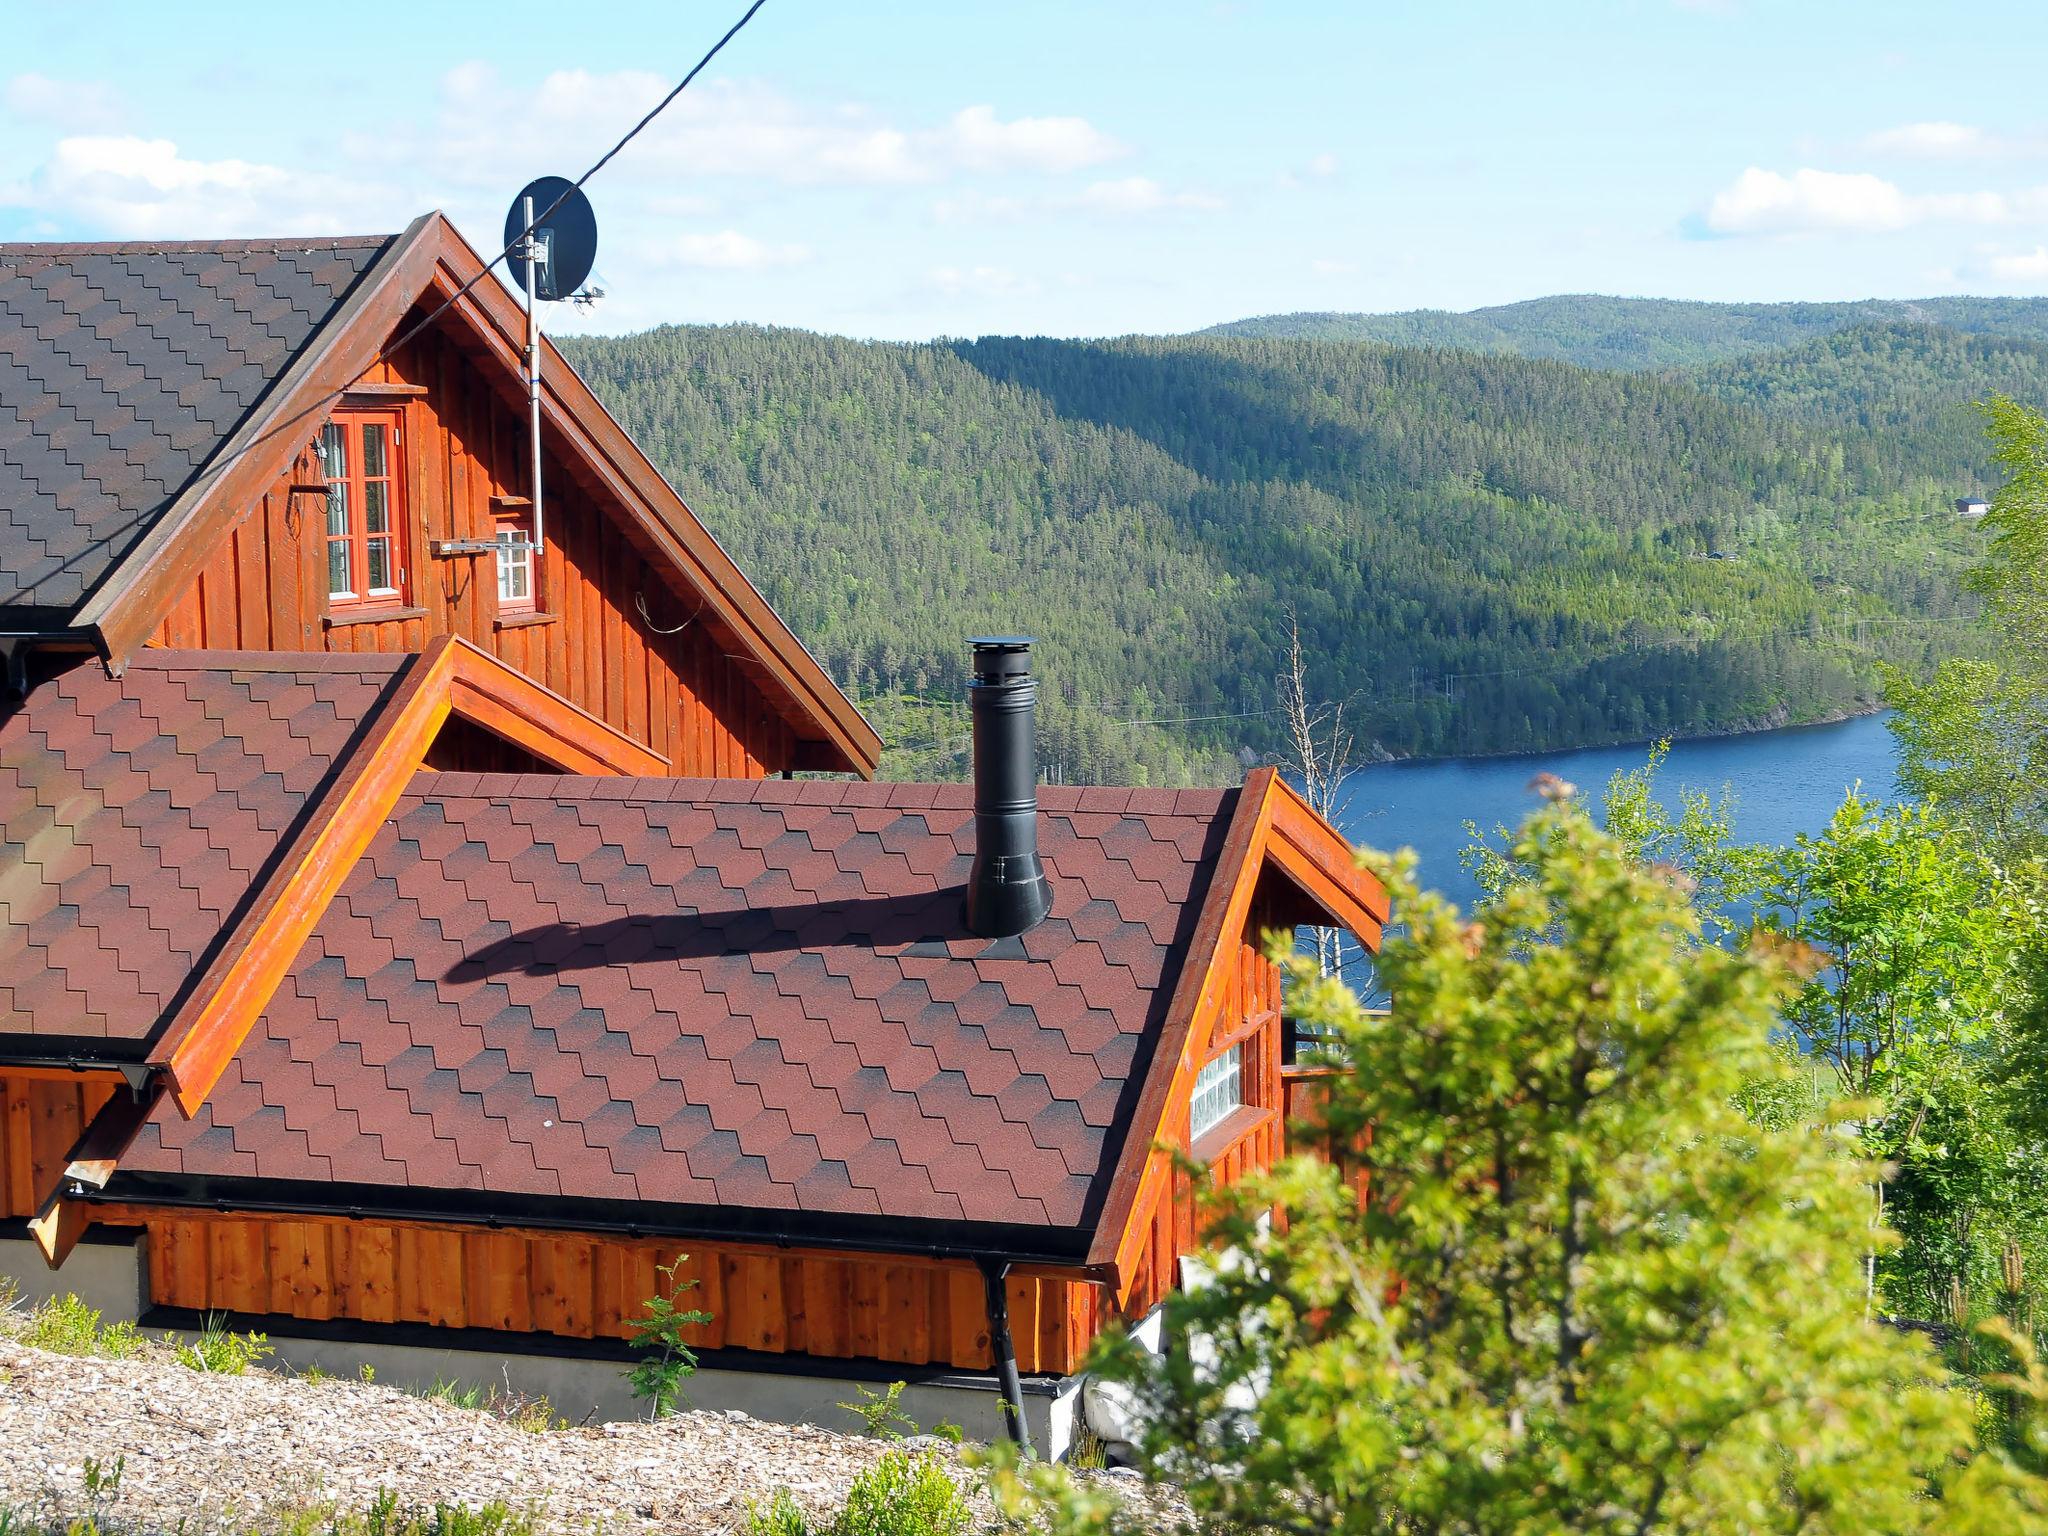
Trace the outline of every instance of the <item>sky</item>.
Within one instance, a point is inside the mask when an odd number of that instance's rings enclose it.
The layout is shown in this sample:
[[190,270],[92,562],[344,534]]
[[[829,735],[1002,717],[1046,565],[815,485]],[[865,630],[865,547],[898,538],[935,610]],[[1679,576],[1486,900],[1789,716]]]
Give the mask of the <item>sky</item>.
[[[592,182],[604,300],[589,312],[548,305],[550,330],[631,331],[663,323],[762,322],[878,338],[1183,331],[1249,314],[1473,308],[1566,291],[1754,301],[2048,292],[2048,7],[2037,0],[1902,4],[1821,0],[1425,0],[865,0],[771,0],[709,70]],[[0,240],[135,240],[387,232],[438,206],[489,256],[514,193],[533,176],[581,173],[737,19],[745,0],[358,3],[351,7],[0,0]]]

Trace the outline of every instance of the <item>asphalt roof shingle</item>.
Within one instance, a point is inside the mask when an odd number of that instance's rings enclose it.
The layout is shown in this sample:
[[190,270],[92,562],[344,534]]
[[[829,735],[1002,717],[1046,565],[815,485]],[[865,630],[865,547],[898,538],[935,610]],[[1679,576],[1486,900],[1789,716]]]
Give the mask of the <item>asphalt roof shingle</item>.
[[408,658],[397,655],[283,657],[250,653],[148,651],[116,680],[95,663],[81,664],[41,685],[0,722],[0,1053],[36,1043],[23,1036],[144,1043],[239,912],[266,860],[340,763],[363,721],[392,690]]
[[163,1104],[123,1157],[123,1172],[158,1179],[300,1179],[325,1166],[334,1182],[412,1195],[475,1190],[495,1195],[1076,1229],[1096,1210],[1221,848],[1236,790],[1169,794],[1128,815],[1126,790],[1043,789],[1040,848],[1054,893],[1051,915],[1006,959],[963,931],[959,906],[973,846],[971,791],[967,787],[420,774],[346,883],[230,1071],[191,1122]]
[[203,467],[391,241],[374,239],[101,245],[0,244],[0,607],[69,611],[86,598]]

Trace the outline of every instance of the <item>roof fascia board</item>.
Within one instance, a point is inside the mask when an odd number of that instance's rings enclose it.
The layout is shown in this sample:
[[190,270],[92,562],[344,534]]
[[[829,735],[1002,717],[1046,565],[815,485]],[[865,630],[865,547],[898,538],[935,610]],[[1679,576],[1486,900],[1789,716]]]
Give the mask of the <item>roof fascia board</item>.
[[1239,795],[1145,1081],[1120,1150],[1087,1259],[1088,1266],[1109,1275],[1121,1301],[1133,1277],[1133,1254],[1142,1230],[1138,1221],[1172,1167],[1171,1156],[1156,1143],[1168,1109],[1188,1089],[1223,996],[1221,958],[1227,951],[1226,936],[1240,930],[1248,917],[1270,824],[1274,768],[1262,767],[1249,774]]
[[414,219],[367,271],[337,309],[285,367],[263,403],[227,440],[77,613],[75,626],[92,630],[116,675],[144,642],[211,551],[226,523],[290,462],[301,439],[289,429],[297,418],[314,414],[327,397],[372,363],[391,327],[407,312],[423,287],[422,259],[434,214]]
[[1370,948],[1377,949],[1389,911],[1387,892],[1376,876],[1359,865],[1351,845],[1290,785],[1276,775],[1269,837],[1265,851],[1267,859],[1293,881],[1324,913]]
[[180,1110],[188,1117],[196,1112],[287,974],[301,946],[409,782],[448,713],[455,641],[441,636],[413,663],[354,755],[345,762],[295,844],[251,901],[205,975],[154,1045],[147,1060],[169,1077]]
[[1357,866],[1348,843],[1270,766],[1247,775],[1170,1009],[1087,1258],[1122,1303],[1133,1285],[1152,1210],[1173,1170],[1173,1155],[1158,1143],[1169,1110],[1189,1096],[1228,992],[1226,962],[1234,946],[1228,940],[1245,929],[1263,871],[1275,867],[1327,916],[1376,951],[1387,913],[1387,897],[1378,879]]
[[451,648],[449,701],[452,712],[523,748],[566,773],[589,775],[666,776],[673,772],[670,760],[543,686],[490,653],[458,637]]
[[[543,415],[672,565],[765,670],[827,734],[844,759],[841,767],[871,779],[881,754],[880,738],[733,560],[549,340],[544,337]],[[506,371],[522,377],[523,313],[500,283],[487,279],[470,288],[453,306]],[[452,296],[483,262],[454,228],[435,216],[440,287]]]
[[254,899],[198,987],[150,1050],[149,1063],[168,1073],[182,1113],[194,1114],[290,970],[300,948],[423,762],[435,736],[451,713],[470,720],[569,773],[665,777],[671,765],[664,759],[463,639],[443,635],[415,661],[307,824],[301,839]]

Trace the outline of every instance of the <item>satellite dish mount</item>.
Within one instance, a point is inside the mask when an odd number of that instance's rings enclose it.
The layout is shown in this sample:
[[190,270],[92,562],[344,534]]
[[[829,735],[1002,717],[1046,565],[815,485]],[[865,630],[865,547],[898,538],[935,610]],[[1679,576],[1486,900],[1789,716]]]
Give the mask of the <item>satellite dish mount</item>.
[[505,243],[511,274],[524,290],[527,320],[525,354],[531,460],[532,546],[536,555],[544,550],[541,433],[541,357],[537,302],[571,299],[589,276],[595,258],[596,234],[594,212],[578,186],[560,177],[543,177],[529,184],[514,201],[506,220]]

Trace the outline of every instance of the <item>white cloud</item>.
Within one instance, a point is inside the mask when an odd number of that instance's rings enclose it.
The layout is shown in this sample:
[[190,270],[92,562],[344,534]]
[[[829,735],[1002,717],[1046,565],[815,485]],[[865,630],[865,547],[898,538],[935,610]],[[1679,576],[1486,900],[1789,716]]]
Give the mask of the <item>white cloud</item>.
[[1994,277],[2013,280],[2032,281],[2048,280],[2048,245],[2036,245],[2031,251],[1991,255],[1985,265]]
[[1035,282],[1007,268],[980,265],[966,268],[943,266],[932,269],[931,280],[940,292],[953,296],[966,295],[985,297],[1012,297],[1035,293],[1039,287]]
[[1084,169],[1127,154],[1128,148],[1078,116],[1019,118],[1006,123],[998,120],[992,107],[979,104],[956,113],[941,136],[957,165],[974,170],[1025,170],[1058,173]]
[[811,250],[802,244],[770,244],[730,228],[715,233],[683,235],[656,245],[648,255],[655,265],[735,270],[755,270],[799,265],[811,259]]
[[1877,175],[1801,169],[1787,175],[1751,166],[1712,199],[1701,222],[1709,233],[1724,235],[1778,235],[1820,232],[1887,232],[1927,223],[1997,224],[2040,215],[2048,206],[2048,188],[2032,188],[2009,194],[1995,191],[1914,194]]
[[1865,147],[1875,152],[1930,157],[1949,157],[1983,154],[1993,142],[1980,128],[1946,121],[1929,121],[1906,124],[1870,135],[1864,141]]
[[1354,274],[1359,270],[1356,262],[1327,258],[1316,258],[1311,261],[1310,266],[1312,272],[1320,276],[1340,276]]
[[56,80],[34,71],[12,76],[0,90],[0,104],[10,116],[23,121],[47,123],[68,131],[105,130],[119,126],[122,114],[118,95],[105,83]]
[[[891,122],[864,104],[802,102],[758,81],[710,80],[675,100],[622,156],[618,172],[643,179],[737,177],[795,185],[822,184],[884,185],[941,181],[963,173],[1072,172],[1127,154],[1127,148],[1079,116],[1003,118],[986,104],[962,108],[941,124],[921,127]],[[527,168],[573,147],[572,161],[610,146],[623,125],[658,102],[671,84],[653,72],[556,70],[530,90],[507,85],[490,66],[472,62],[453,67],[441,78],[442,110],[433,156],[449,175],[473,184],[511,184]]]
[[1326,178],[1335,175],[1342,166],[1338,156],[1330,152],[1323,152],[1312,158],[1308,167],[1311,174],[1318,177]]
[[1090,210],[1119,215],[1141,215],[1176,209],[1216,211],[1224,206],[1222,200],[1209,193],[1194,191],[1173,192],[1154,179],[1142,176],[1093,182],[1073,200],[1075,205]]
[[274,165],[235,159],[208,161],[183,158],[173,140],[102,135],[60,138],[49,160],[25,181],[0,187],[0,202],[63,217],[97,233],[126,238],[199,238],[234,235],[284,235],[345,232],[388,226],[398,214],[383,190],[328,175],[305,175]]

